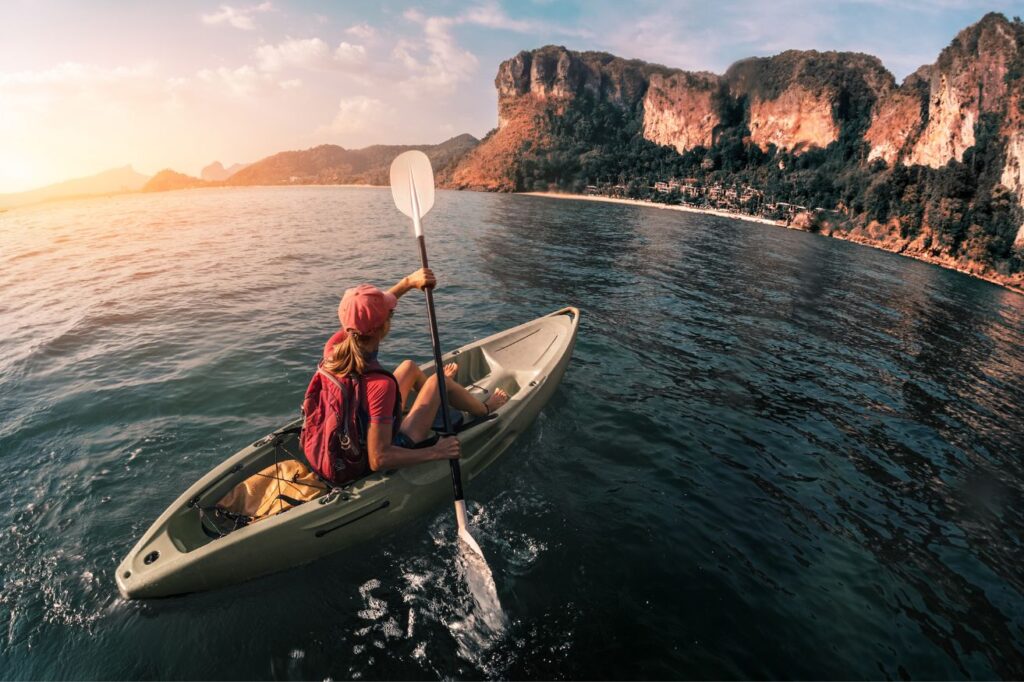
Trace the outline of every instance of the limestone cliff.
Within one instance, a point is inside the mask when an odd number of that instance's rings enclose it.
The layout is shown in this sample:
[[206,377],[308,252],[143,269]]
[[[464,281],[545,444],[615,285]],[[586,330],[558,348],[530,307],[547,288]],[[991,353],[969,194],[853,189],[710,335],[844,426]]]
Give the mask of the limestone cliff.
[[823,148],[838,140],[843,125],[865,116],[874,103],[894,88],[894,79],[877,58],[857,53],[802,51],[790,50],[774,57],[743,60],[730,68],[725,75],[732,97],[749,101],[748,124],[751,140],[765,151],[770,145],[787,150],[799,150],[814,147]]
[[913,141],[917,139],[924,125],[929,98],[930,66],[923,66],[916,72],[907,77],[899,88],[891,90],[878,100],[872,115],[871,125],[864,136],[870,147],[868,160],[881,159],[890,165],[900,159]]
[[774,56],[741,60],[720,75],[689,72],[593,52],[574,52],[555,45],[521,53],[501,64],[496,77],[498,127],[452,171],[453,186],[506,191],[556,189],[573,192],[587,191],[684,201],[681,183],[670,198],[667,180],[688,178],[688,201],[694,199],[694,187],[732,187],[771,205],[802,205],[832,212],[829,232],[963,269],[1024,278],[1024,23],[991,13],[959,33],[931,65],[923,66],[899,84],[876,57],[857,53],[789,50]]
[[977,24],[962,31],[942,53],[931,71],[926,125],[907,156],[905,163],[940,167],[951,159],[962,160],[964,151],[975,144],[975,126],[983,113],[1004,113],[1007,93],[1007,75],[1013,62],[1018,59],[1020,32],[1001,15],[989,14]]
[[727,111],[739,106],[748,123],[751,140],[765,150],[770,146],[788,150],[824,147],[836,140],[846,119],[895,89],[894,80],[875,57],[853,53],[788,51],[770,58],[744,60],[731,67],[724,77],[705,72],[693,73],[595,52],[576,53],[559,46],[549,46],[530,52],[525,51],[500,64],[495,81],[498,97],[498,128],[454,173],[456,186],[504,190],[512,189],[512,174],[505,171],[523,144],[535,145],[547,136],[546,115],[560,115],[570,103],[582,95],[639,113],[644,139],[684,152],[699,147],[710,147]]
[[711,147],[714,130],[721,122],[713,97],[720,87],[720,78],[714,74],[677,72],[668,75],[652,74],[643,102],[643,137],[658,144],[673,147],[681,153],[696,147]]
[[566,105],[583,95],[626,109],[636,108],[646,92],[651,75],[671,73],[669,69],[635,60],[626,60],[601,52],[573,52],[558,46],[549,46],[530,52],[524,51],[500,64],[494,84],[498,92],[498,126],[454,171],[450,185],[460,188],[506,191],[515,190],[514,167],[522,146],[543,146],[549,133],[548,118],[563,113]]

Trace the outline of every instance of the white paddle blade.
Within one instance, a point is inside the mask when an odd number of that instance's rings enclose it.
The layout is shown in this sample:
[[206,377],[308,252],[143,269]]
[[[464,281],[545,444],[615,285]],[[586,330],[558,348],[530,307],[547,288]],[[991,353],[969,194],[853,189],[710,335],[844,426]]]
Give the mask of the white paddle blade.
[[465,545],[483,559],[483,553],[481,548],[469,532],[467,515],[464,500],[455,500],[455,507],[458,532],[458,537]]
[[482,559],[484,555],[479,545],[466,528],[459,529],[458,536],[461,541],[473,552]]
[[[394,201],[398,209],[404,214],[415,219],[422,218],[430,211],[434,203],[434,179],[430,160],[422,151],[412,150],[401,154],[392,161],[390,172],[390,182]],[[418,205],[418,216],[415,209]]]

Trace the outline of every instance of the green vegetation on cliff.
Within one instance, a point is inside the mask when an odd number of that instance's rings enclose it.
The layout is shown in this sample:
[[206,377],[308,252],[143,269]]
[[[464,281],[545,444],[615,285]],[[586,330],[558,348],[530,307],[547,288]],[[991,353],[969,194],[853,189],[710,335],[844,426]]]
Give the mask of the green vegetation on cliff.
[[1017,229],[1024,221],[1024,213],[1010,192],[998,184],[1005,161],[1006,139],[999,137],[999,119],[994,113],[983,114],[975,127],[975,144],[964,153],[962,161],[951,160],[941,168],[867,161],[869,148],[864,139],[875,100],[863,79],[852,79],[839,69],[825,72],[837,94],[834,115],[839,125],[839,139],[826,147],[787,152],[770,145],[766,151],[749,141],[749,107],[745,97],[733,97],[724,85],[714,101],[720,119],[711,148],[697,147],[682,154],[644,139],[642,104],[626,109],[583,91],[559,111],[547,108],[537,126],[551,131],[543,147],[528,139],[517,154],[513,177],[517,191],[556,190],[581,193],[590,185],[607,190],[617,185],[626,197],[679,202],[680,195],[655,192],[653,184],[674,178],[692,178],[702,185],[749,186],[764,191],[765,200],[838,211],[840,229],[850,229],[873,222],[895,224],[903,240],[923,239],[922,248],[938,248],[954,257],[965,257],[1005,273],[1024,271],[1024,264],[1012,248]]

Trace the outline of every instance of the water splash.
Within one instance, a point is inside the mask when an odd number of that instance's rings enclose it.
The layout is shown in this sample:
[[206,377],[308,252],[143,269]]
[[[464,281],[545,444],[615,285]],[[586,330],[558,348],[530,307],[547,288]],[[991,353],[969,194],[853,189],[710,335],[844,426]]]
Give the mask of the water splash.
[[507,619],[502,608],[491,569],[481,548],[470,532],[464,502],[457,504],[457,515],[459,522],[458,540],[460,572],[464,578],[474,602],[485,636],[490,639],[501,635],[507,626]]
[[[501,605],[492,572],[481,549],[465,530],[459,533],[458,569],[468,589],[474,604],[474,609],[464,622],[478,650],[487,650],[504,634],[508,626],[508,619]],[[467,542],[465,535],[472,541],[472,545]]]

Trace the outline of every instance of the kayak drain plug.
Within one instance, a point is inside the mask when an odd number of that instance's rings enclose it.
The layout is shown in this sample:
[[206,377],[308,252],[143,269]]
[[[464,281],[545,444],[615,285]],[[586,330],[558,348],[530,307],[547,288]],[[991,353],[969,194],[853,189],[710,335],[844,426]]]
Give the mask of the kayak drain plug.
[[144,560],[144,564],[149,565],[156,561],[159,557],[159,551],[153,551],[145,556]]

